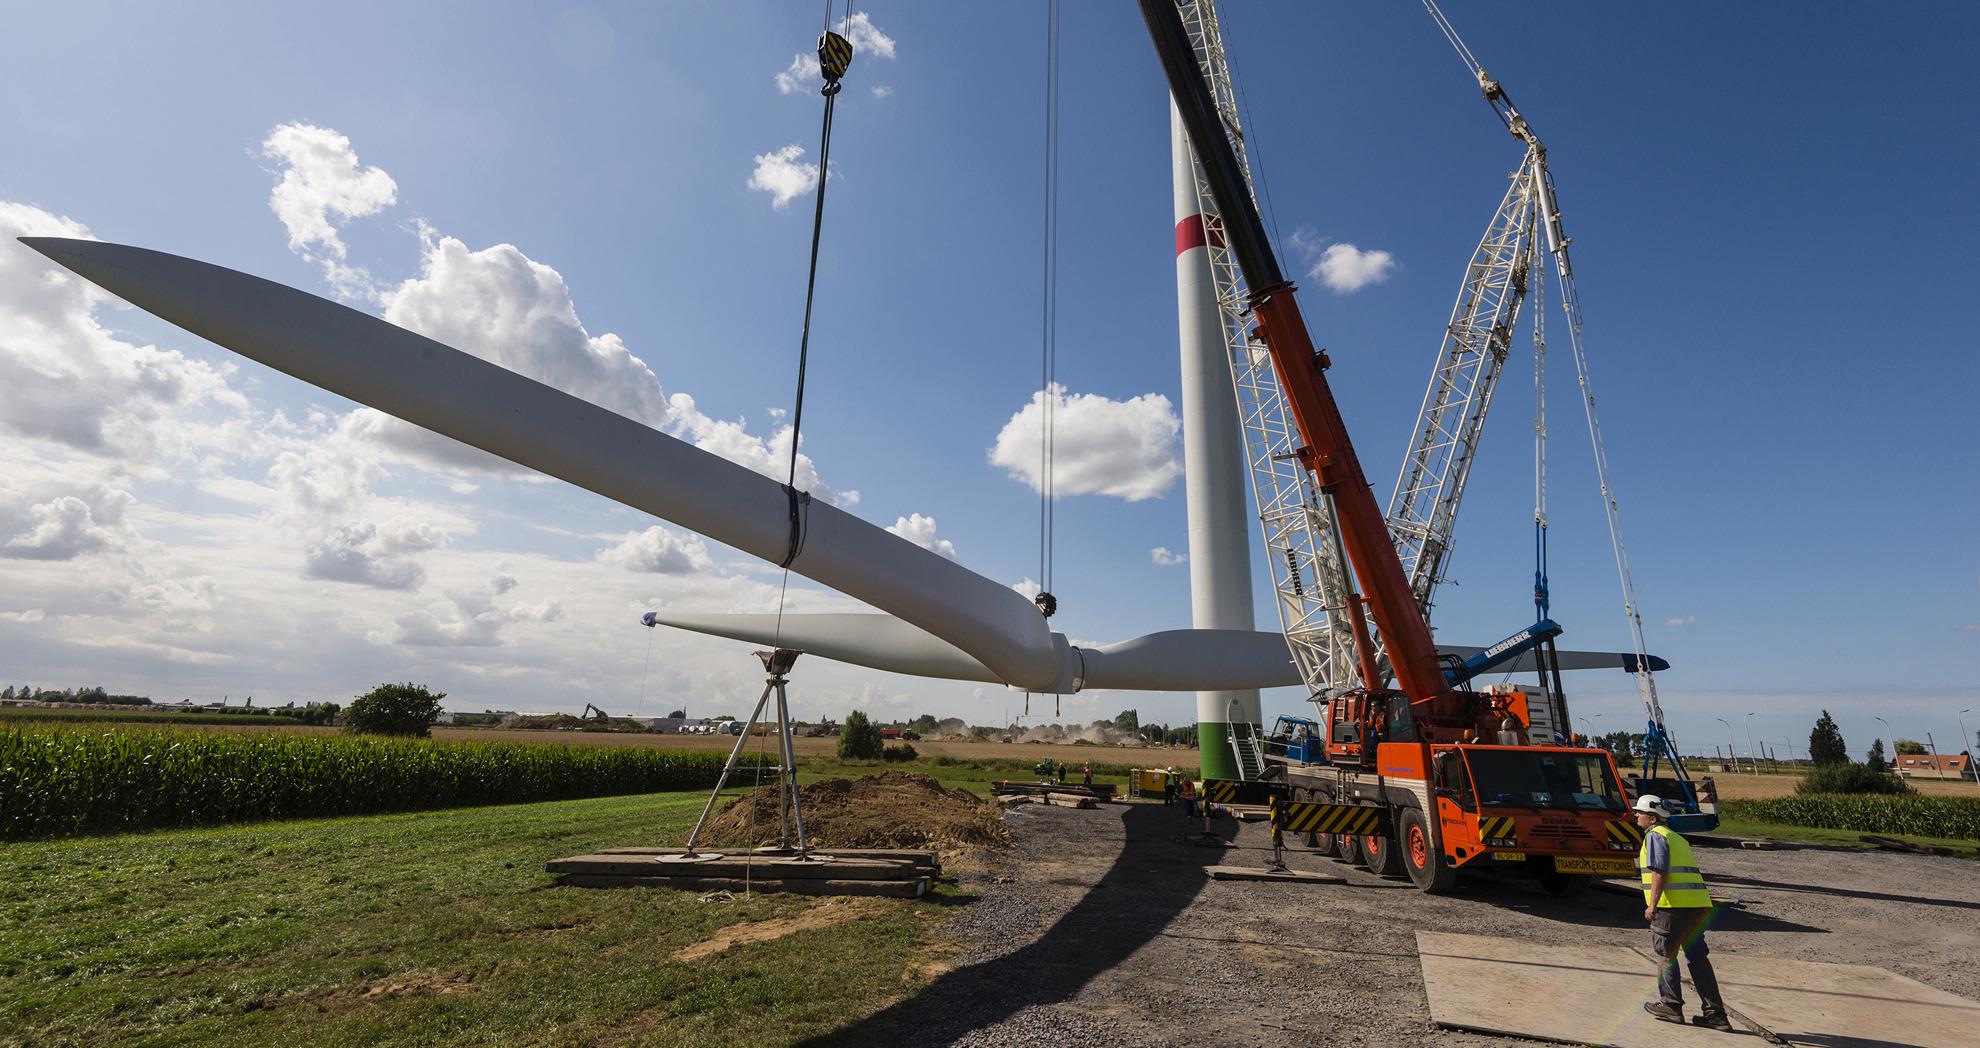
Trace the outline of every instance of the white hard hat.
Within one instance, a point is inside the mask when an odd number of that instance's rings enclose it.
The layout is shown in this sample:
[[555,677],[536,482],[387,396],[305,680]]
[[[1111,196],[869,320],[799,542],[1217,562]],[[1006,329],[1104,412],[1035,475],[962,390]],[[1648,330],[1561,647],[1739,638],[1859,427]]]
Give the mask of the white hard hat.
[[1662,799],[1656,795],[1644,794],[1638,798],[1632,809],[1638,812],[1644,812],[1662,816],[1667,815],[1667,809]]

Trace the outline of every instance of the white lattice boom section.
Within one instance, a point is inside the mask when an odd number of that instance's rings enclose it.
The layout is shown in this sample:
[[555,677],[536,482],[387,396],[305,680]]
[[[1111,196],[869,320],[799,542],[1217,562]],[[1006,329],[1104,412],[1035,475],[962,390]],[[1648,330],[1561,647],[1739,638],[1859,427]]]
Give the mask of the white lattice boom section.
[[1507,357],[1535,261],[1534,250],[1543,152],[1530,146],[1470,263],[1450,318],[1415,431],[1387,511],[1390,531],[1413,592],[1427,617],[1434,592],[1450,553],[1456,516],[1496,387]]

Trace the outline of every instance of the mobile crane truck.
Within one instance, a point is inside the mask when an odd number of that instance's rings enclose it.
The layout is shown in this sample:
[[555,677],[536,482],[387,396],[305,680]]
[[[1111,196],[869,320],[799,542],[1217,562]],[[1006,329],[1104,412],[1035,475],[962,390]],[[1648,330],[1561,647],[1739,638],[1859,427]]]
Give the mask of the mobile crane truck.
[[[1345,607],[1353,622],[1362,686],[1331,695],[1322,703],[1322,744],[1301,749],[1319,760],[1274,763],[1273,829],[1320,834],[1320,842],[1379,873],[1406,872],[1423,891],[1447,891],[1460,868],[1504,867],[1535,875],[1551,892],[1579,891],[1593,875],[1631,873],[1640,835],[1629,816],[1622,782],[1611,756],[1601,749],[1530,744],[1534,719],[1523,692],[1466,690],[1470,674],[1442,663],[1391,539],[1386,520],[1361,467],[1325,374],[1332,362],[1311,340],[1291,283],[1282,273],[1174,0],[1138,0],[1176,106],[1219,212],[1220,223],[1250,294],[1250,311],[1298,433],[1297,459],[1327,504],[1358,593],[1350,591]],[[1380,633],[1396,687],[1385,688],[1363,610]],[[1328,694],[1327,681],[1307,669],[1309,693]]]

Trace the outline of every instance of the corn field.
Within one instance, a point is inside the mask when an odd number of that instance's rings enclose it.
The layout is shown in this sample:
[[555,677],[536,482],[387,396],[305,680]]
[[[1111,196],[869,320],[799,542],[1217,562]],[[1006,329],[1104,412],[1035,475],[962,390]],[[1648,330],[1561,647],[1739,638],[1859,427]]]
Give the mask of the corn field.
[[[538,801],[713,787],[725,753],[495,742],[448,742],[356,736],[209,733],[163,729],[96,729],[38,724],[0,728],[0,840],[114,832],[280,818],[346,815]],[[745,763],[768,763],[764,755],[745,755]]]
[[1980,840],[1980,798],[1862,794],[1812,794],[1753,800],[1733,800],[1723,803],[1723,813],[1732,817],[1875,834],[1901,834],[1950,839]]

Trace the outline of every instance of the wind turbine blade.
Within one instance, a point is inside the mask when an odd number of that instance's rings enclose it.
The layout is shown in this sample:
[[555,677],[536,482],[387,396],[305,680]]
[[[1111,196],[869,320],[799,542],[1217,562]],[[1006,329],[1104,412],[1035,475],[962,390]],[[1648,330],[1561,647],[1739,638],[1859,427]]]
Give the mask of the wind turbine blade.
[[[1558,650],[1560,670],[1617,669],[1635,672],[1636,656],[1632,653],[1621,653],[1573,650]],[[1533,672],[1536,668],[1534,654],[1530,651],[1509,662],[1494,667],[1484,676],[1516,672]],[[1439,644],[1438,651],[1442,654],[1466,658],[1485,650],[1481,647]],[[1652,654],[1649,658],[1649,670],[1661,671],[1669,668],[1668,661]]]
[[[1065,693],[1099,689],[1170,691],[1222,690],[1296,685],[1300,680],[1280,634],[1237,630],[1173,630],[1090,648],[1071,647],[1060,633],[1053,640],[1070,652],[1074,672],[1049,689]],[[1004,683],[993,671],[948,643],[892,616],[872,614],[787,614],[782,617],[760,614],[704,614],[651,612],[653,623],[758,644],[775,643],[836,661],[919,676]]]
[[[1159,632],[1107,645],[1074,648],[1055,632],[1054,641],[1067,647],[1074,671],[1051,689],[1070,694],[1083,690],[1211,691],[1295,686],[1302,683],[1280,634],[1262,631],[1187,629]],[[867,613],[788,614],[744,614],[649,612],[641,621],[756,644],[777,644],[831,660],[922,677],[1004,683],[991,669],[947,642],[893,616]],[[1623,653],[1561,651],[1562,670],[1630,668],[1633,656]],[[1445,644],[1439,651],[1465,656],[1483,649]],[[1533,669],[1531,657],[1510,664],[1513,669]],[[1666,668],[1658,658],[1652,668]]]
[[[774,563],[783,562],[791,542],[791,505],[784,485],[645,425],[364,313],[279,284],[195,260],[130,246],[62,238],[21,238],[22,242],[126,301],[217,344],[312,384],[646,512]],[[802,522],[802,547],[790,570],[906,619],[979,660],[1005,682],[1043,690],[1061,677],[1060,647],[1031,603],[1010,588],[822,502],[812,501]]]

